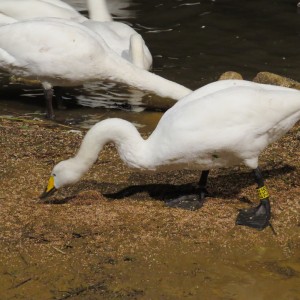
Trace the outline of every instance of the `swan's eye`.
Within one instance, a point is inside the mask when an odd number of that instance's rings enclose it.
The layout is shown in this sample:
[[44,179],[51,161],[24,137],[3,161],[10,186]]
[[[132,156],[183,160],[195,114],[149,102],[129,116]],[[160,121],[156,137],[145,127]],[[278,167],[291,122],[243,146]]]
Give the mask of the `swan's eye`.
[[55,177],[56,175],[57,174],[53,174],[51,175]]

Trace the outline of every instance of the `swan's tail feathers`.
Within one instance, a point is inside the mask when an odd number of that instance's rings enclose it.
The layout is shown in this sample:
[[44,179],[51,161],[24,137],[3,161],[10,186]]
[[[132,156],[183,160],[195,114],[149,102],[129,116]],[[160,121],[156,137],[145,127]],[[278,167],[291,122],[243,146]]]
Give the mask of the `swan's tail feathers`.
[[148,70],[151,68],[152,62],[152,58],[151,54],[144,41],[141,35],[137,33],[130,35],[130,43],[129,54],[131,58],[132,63],[136,66],[143,69]]

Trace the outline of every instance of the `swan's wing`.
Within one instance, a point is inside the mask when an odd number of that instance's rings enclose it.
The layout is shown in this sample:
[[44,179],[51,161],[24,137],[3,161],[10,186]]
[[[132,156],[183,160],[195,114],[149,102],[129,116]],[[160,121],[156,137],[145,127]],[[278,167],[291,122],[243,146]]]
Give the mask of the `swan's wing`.
[[233,88],[246,87],[254,89],[262,89],[272,91],[286,91],[289,89],[285,87],[269,85],[265,84],[261,84],[245,80],[238,80],[232,79],[230,80],[222,80],[213,82],[201,87],[182,99],[176,103],[176,107],[184,106],[185,105],[190,102],[196,101],[207,96],[229,88]]
[[130,36],[133,34],[137,34],[137,33],[133,28],[126,24],[121,22],[111,21],[107,21],[109,22],[104,22],[104,25],[111,29],[113,31],[121,37],[119,38],[123,38],[129,40]]
[[29,77],[33,76],[46,79],[53,78],[71,80],[75,82],[88,78],[93,70],[97,71],[97,67],[100,59],[104,60],[107,52],[105,43],[98,36],[82,25],[66,20],[58,22],[54,20],[28,20],[14,23],[0,27],[0,50],[2,48],[1,59],[2,68],[18,76]]
[[160,121],[156,129],[150,137],[161,150],[156,151],[164,152],[166,148],[166,157],[169,155],[168,150],[174,152],[174,147],[178,153],[183,153],[188,149],[196,153],[221,149],[239,153],[244,153],[250,149],[253,152],[259,152],[264,149],[267,145],[280,137],[291,128],[296,121],[300,118],[300,92],[295,90],[272,87],[263,88],[259,85],[255,88],[248,86],[233,87],[215,92],[202,97],[191,100],[190,102],[186,101],[184,105],[175,105],[167,111]]
[[[191,100],[188,95],[185,100],[177,102],[161,119],[163,123],[171,122],[177,128],[207,130],[211,128],[215,130],[222,130],[227,127],[248,126],[250,131],[252,125],[253,126],[266,129],[274,126],[279,122],[300,110],[300,92],[296,90],[282,87],[257,84],[252,85],[248,85],[248,82],[244,82],[245,84],[217,90],[218,91],[207,93],[199,93],[197,98],[197,91],[191,95]],[[165,117],[169,121],[164,121]]]
[[53,5],[55,5],[62,8],[77,12],[75,8],[74,8],[70,5],[62,1],[58,0],[40,0],[40,1],[49,3]]
[[79,22],[86,20],[86,18],[80,14],[75,10],[68,9],[52,4],[51,1],[49,2],[30,0],[0,0],[0,12],[6,15],[18,20],[22,20],[34,18],[39,17],[55,17],[72,20]]

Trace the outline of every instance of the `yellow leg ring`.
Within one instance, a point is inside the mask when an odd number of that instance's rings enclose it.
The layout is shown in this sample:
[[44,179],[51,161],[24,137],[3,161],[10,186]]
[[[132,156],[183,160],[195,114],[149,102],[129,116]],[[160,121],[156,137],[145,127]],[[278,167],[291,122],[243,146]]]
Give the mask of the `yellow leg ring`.
[[265,199],[269,197],[269,194],[267,188],[264,186],[260,188],[258,188],[257,192],[258,190],[258,195],[260,200],[261,200]]

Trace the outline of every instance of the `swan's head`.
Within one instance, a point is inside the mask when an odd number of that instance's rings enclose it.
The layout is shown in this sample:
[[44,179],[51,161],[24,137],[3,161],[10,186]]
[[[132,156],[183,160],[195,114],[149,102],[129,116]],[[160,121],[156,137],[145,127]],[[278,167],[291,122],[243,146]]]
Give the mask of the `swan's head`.
[[42,195],[40,197],[41,199],[47,197],[51,195],[60,188],[64,186],[73,184],[77,182],[81,177],[84,171],[79,163],[72,158],[73,159],[66,160],[59,163],[54,167],[52,171],[46,188]]

